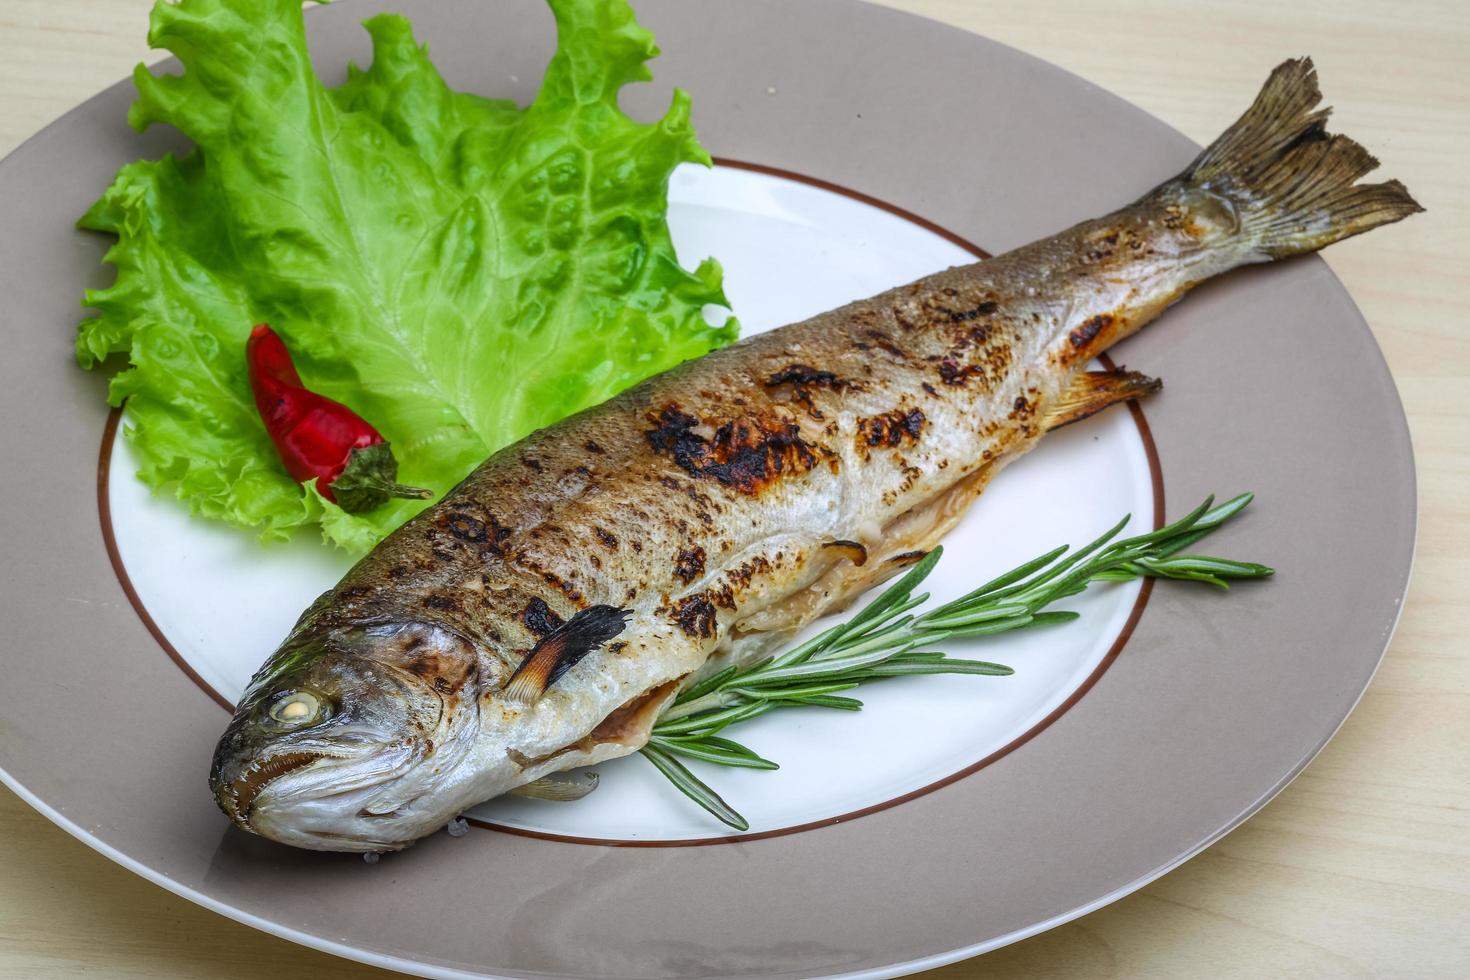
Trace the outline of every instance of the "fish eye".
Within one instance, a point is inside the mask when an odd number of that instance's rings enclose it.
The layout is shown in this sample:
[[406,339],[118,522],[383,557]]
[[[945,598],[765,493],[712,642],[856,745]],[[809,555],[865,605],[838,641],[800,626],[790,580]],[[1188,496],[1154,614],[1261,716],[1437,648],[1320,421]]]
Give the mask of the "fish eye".
[[298,690],[289,692],[274,703],[269,710],[269,715],[272,720],[283,726],[290,727],[300,727],[317,720],[322,713],[322,702],[308,691]]

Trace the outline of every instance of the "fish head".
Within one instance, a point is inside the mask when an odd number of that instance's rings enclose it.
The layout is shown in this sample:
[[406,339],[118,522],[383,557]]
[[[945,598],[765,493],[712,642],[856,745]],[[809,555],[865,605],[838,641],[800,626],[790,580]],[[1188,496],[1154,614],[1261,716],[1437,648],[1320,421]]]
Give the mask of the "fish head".
[[377,851],[399,849],[456,817],[468,798],[472,767],[465,765],[478,725],[478,659],[474,646],[454,631],[429,623],[391,623],[312,631],[292,636],[253,679],[215,751],[209,781],[220,808],[242,829],[291,845],[318,850]]

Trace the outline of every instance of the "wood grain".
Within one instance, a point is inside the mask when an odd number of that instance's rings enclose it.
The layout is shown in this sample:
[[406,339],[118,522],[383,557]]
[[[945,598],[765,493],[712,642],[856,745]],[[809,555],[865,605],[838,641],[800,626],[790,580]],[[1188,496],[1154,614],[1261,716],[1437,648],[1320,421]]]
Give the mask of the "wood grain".
[[[1345,728],[1303,775],[1257,816],[1203,855],[1125,900],[1049,933],[931,974],[942,978],[1158,977],[1457,977],[1470,975],[1470,609],[1470,324],[1470,181],[1470,5],[1458,0],[1383,3],[1366,0],[1191,2],[1184,0],[1055,0],[1022,4],[997,0],[882,0],[1009,43],[1118,93],[1202,141],[1235,116],[1267,69],[1288,56],[1312,53],[1337,110],[1335,125],[1365,143],[1429,210],[1393,231],[1334,246],[1328,259],[1374,327],[1408,410],[1419,466],[1421,520],[1415,578],[1400,627],[1381,671]],[[5,791],[0,792],[0,977],[363,978],[390,975],[269,937],[177,898],[90,851]],[[143,41],[149,0],[6,0],[0,6],[0,152],[6,152],[60,114],[151,57]]]

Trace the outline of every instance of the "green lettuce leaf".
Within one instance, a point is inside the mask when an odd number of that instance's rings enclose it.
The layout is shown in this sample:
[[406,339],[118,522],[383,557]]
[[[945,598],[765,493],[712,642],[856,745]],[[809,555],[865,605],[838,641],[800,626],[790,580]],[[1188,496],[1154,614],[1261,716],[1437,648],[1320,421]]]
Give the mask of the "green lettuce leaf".
[[117,269],[115,285],[85,295],[97,315],[81,323],[76,356],[89,369],[120,352],[129,362],[111,381],[110,402],[127,401],[130,439],[146,483],[176,493],[194,512],[281,539],[303,524],[319,524],[326,539],[360,553],[426,504],[397,500],[364,515],[347,515],[287,476],[256,413],[245,372],[244,345],[252,324],[268,321],[286,339],[307,385],[352,407],[384,433],[401,463],[399,481],[444,493],[494,450],[649,376],[732,340],[737,326],[710,327],[702,311],[725,303],[719,266],[709,259],[691,273],[678,264],[666,224],[668,178],[680,161],[710,162],[689,124],[689,98],[678,91],[660,122],[642,124],[621,113],[616,100],[623,85],[651,77],[645,64],[658,51],[624,0],[551,0],[560,42],[535,101],[525,107],[450,90],[399,15],[367,20],[374,60],[335,89],[323,85],[309,62],[300,0],[184,0],[154,6],[149,39],[184,62],[183,74],[156,76],[139,65],[130,122],[139,131],[156,122],[175,126],[196,144],[188,156],[127,164],[78,226],[119,236],[104,259]]

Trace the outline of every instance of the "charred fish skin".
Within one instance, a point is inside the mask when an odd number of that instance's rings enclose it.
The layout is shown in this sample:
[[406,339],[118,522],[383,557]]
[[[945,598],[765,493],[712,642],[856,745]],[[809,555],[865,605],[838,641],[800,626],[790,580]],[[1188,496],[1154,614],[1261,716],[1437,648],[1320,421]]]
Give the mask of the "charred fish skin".
[[[253,682],[217,753],[211,781],[223,809],[242,827],[301,847],[378,851],[405,846],[477,803],[556,772],[636,751],[666,701],[701,671],[748,654],[903,568],[907,556],[933,546],[1002,467],[1034,446],[1049,429],[1158,388],[1158,381],[1133,372],[1088,372],[1092,358],[1147,323],[1199,282],[1244,264],[1308,252],[1421,210],[1399,183],[1356,184],[1377,162],[1347,137],[1326,134],[1313,67],[1305,58],[1276,68],[1252,107],[1185,171],[1125,208],[983,263],[948,270],[691,361],[495,454],[441,501],[396,531],[313,605]],[[302,703],[322,705],[320,720],[300,721]]]

